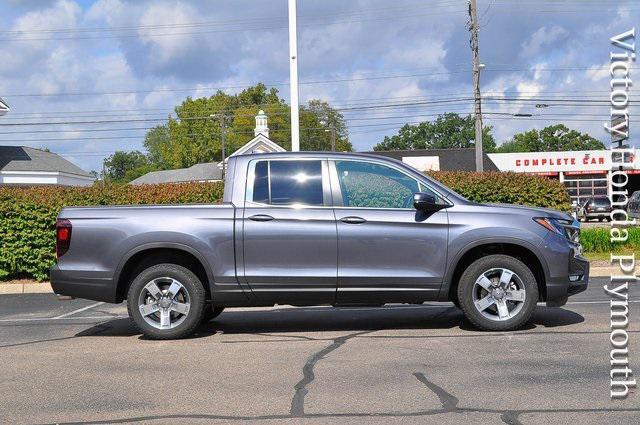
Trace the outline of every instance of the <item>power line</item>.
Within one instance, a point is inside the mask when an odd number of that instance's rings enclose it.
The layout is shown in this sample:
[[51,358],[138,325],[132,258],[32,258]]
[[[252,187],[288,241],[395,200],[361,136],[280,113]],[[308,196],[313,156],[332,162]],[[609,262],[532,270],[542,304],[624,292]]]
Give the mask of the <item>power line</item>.
[[[176,88],[162,88],[150,89],[79,92],[41,93],[21,93],[5,94],[4,98],[17,97],[47,97],[80,96],[121,95],[126,94],[201,91],[205,90],[210,91],[221,91],[235,89],[243,89],[253,87],[256,85],[247,83],[247,84],[228,86],[207,86]],[[366,77],[359,77],[328,79],[309,80],[300,82],[301,85],[309,85],[335,83],[407,78],[426,77],[445,75],[462,74],[472,72],[465,70],[457,71],[435,72],[428,72],[390,75],[381,75]],[[609,69],[606,67],[563,67],[559,68],[542,68],[538,69],[524,68],[485,68],[482,72],[560,72],[582,70],[591,70],[595,71]],[[272,83],[263,83],[267,86],[286,86],[289,82],[274,82]],[[629,70],[638,70],[640,67],[630,67]]]

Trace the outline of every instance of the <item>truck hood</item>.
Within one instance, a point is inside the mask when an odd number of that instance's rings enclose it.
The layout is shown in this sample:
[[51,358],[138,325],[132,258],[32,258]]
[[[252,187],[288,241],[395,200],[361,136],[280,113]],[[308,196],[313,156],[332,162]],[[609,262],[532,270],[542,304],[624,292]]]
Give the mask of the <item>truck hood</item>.
[[521,212],[529,212],[532,217],[540,216],[543,217],[550,217],[567,220],[574,220],[574,217],[567,213],[552,209],[548,208],[537,207],[533,207],[511,204],[482,204],[489,207],[494,207],[509,209],[516,209]]

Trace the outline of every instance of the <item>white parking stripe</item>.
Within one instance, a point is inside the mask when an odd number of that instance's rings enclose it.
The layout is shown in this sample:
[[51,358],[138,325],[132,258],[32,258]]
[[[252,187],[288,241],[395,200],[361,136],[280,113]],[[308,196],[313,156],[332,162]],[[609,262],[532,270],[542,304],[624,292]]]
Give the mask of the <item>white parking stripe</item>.
[[54,320],[59,319],[65,318],[84,311],[91,309],[100,305],[104,304],[104,302],[97,302],[99,303],[92,304],[88,306],[60,315],[53,318]]
[[0,319],[0,323],[11,322],[29,322],[33,321],[37,322],[42,321],[67,320],[85,320],[94,319],[98,320],[119,319],[126,318],[130,317],[126,315],[110,316],[103,315],[101,316],[85,316],[65,317],[60,319],[52,318],[28,318],[6,319]]

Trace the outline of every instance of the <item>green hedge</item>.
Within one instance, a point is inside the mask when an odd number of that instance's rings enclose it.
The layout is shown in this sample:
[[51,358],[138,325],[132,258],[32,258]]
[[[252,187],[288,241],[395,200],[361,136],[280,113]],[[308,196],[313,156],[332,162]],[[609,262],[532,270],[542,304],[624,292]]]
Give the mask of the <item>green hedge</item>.
[[566,189],[559,181],[540,176],[530,175],[522,173],[512,173],[492,172],[478,173],[457,171],[453,172],[441,171],[427,173],[432,177],[448,186],[468,199],[476,202],[517,204],[550,208],[567,212],[571,212],[571,201]]
[[622,250],[632,250],[640,252],[640,228],[638,227],[628,228],[629,234],[628,240],[625,243],[611,242],[610,238],[609,227],[601,227],[597,228],[592,228],[582,229],[580,237],[581,243],[585,252],[591,253],[614,252]]
[[[206,183],[175,184],[135,186],[105,185],[99,184],[86,188],[39,187],[29,188],[0,188],[0,279],[19,277],[32,277],[42,281],[48,278],[48,268],[55,263],[55,236],[54,225],[56,217],[63,206],[146,204],[217,203],[222,199],[223,185]],[[557,182],[540,177],[509,173],[492,173],[436,172],[431,175],[473,201],[499,203],[513,203],[549,207],[564,210],[569,210],[569,199],[563,187]]]
[[55,220],[62,206],[148,204],[217,203],[222,199],[223,184],[191,183],[177,185],[171,184],[138,186],[106,185],[97,184],[87,188],[42,187],[26,188],[0,188],[0,280],[16,277],[30,277],[40,280],[47,280],[49,267],[55,263]]

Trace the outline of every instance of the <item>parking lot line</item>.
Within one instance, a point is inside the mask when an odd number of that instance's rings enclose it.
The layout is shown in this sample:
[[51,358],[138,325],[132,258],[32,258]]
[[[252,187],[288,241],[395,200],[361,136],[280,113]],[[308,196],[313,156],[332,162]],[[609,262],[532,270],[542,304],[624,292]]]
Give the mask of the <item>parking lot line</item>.
[[100,305],[104,304],[104,302],[98,302],[88,306],[60,315],[53,318],[51,319],[60,319],[65,318],[84,311],[91,309]]
[[26,322],[38,322],[64,320],[97,320],[120,319],[126,318],[130,317],[126,315],[112,316],[103,315],[101,316],[76,316],[72,317],[52,318],[27,318],[5,319],[0,319],[0,323]]

